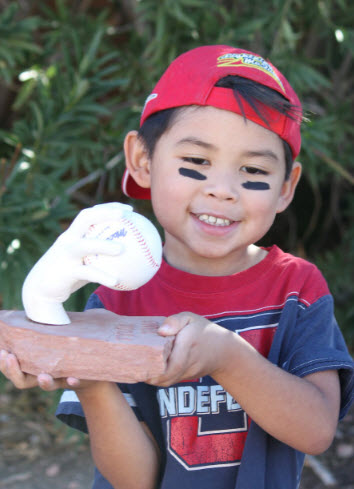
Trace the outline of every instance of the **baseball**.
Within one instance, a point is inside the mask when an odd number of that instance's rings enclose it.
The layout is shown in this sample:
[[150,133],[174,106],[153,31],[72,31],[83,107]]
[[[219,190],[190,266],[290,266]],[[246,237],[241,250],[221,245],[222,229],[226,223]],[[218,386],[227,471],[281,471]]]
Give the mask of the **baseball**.
[[106,240],[119,240],[124,247],[121,254],[116,256],[110,256],[97,254],[85,256],[83,260],[85,265],[91,265],[111,275],[117,276],[117,283],[111,288],[124,291],[137,289],[146,283],[153,277],[160,267],[162,258],[162,243],[158,232],[154,225],[147,219],[143,216],[134,212],[132,212],[116,221],[107,221],[97,224],[91,225],[84,238],[92,238]]

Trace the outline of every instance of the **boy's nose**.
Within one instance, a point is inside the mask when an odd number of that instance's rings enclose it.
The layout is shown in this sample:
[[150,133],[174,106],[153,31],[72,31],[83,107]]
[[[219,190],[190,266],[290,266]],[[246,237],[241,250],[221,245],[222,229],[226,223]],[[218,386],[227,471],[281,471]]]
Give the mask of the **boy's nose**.
[[210,176],[205,185],[204,190],[209,196],[216,198],[220,200],[237,201],[239,197],[235,175],[224,174],[226,175]]

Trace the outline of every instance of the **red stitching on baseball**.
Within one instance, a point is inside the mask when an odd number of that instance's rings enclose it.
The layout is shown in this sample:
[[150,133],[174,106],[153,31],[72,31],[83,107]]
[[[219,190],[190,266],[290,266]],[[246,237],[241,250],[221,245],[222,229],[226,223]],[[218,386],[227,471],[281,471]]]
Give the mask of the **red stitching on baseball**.
[[127,286],[125,285],[118,282],[118,283],[113,286],[114,288],[114,289],[123,291],[127,291],[132,290]]
[[141,244],[143,253],[148,260],[148,263],[153,267],[158,269],[160,265],[155,261],[153,257],[149,247],[146,242],[143,236],[140,232],[138,228],[129,220],[125,218],[121,218],[122,222],[126,224],[130,229],[133,233],[134,237],[138,240],[139,244]]

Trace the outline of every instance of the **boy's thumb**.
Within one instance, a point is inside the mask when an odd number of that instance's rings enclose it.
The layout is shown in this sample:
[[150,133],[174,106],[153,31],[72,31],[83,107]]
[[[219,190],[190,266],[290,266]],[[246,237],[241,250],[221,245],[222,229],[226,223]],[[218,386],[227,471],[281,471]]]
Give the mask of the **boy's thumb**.
[[179,318],[174,317],[170,317],[165,319],[164,323],[159,327],[157,332],[162,336],[171,336],[175,335],[182,329],[186,326],[186,323]]

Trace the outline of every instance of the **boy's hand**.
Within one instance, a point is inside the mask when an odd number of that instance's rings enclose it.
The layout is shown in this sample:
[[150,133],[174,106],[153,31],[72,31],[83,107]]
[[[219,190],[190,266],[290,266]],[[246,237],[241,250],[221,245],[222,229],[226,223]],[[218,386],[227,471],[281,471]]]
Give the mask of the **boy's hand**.
[[62,303],[68,299],[71,294],[89,282],[96,282],[108,286],[113,286],[118,279],[114,276],[103,272],[89,265],[83,265],[83,257],[90,254],[104,254],[112,256],[120,254],[122,250],[121,244],[97,239],[85,239],[84,236],[90,226],[103,221],[119,219],[124,215],[132,212],[132,206],[116,203],[110,203],[95,206],[80,212],[71,225],[55,242],[34,266],[26,278],[22,291],[22,300],[27,316],[35,322],[50,324],[68,324],[70,321],[64,309]]
[[202,317],[192,313],[186,312],[168,317],[158,331],[161,336],[176,336],[172,350],[168,360],[167,367],[165,373],[158,377],[149,379],[148,383],[164,387],[166,387],[184,380],[198,378],[207,375],[212,375],[220,368],[222,368],[222,352],[223,344],[228,341],[229,331]]
[[1,349],[0,354],[0,370],[7,379],[13,383],[15,387],[22,390],[32,388],[37,386],[46,391],[53,391],[59,389],[64,389],[81,390],[89,387],[98,382],[92,381],[83,381],[73,377],[58,379],[54,379],[48,374],[42,373],[37,376],[31,375],[23,372],[21,369],[16,356]]

